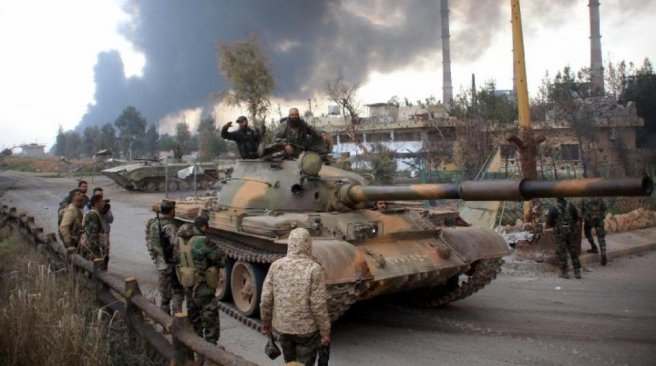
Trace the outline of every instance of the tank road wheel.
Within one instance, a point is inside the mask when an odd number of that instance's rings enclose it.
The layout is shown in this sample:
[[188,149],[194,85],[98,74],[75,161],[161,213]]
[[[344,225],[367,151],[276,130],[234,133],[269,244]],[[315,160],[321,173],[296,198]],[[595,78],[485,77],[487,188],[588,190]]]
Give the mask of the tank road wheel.
[[173,192],[178,190],[178,183],[175,181],[174,180],[170,180],[168,183],[168,191]]
[[216,290],[216,298],[220,301],[229,301],[232,296],[230,282],[231,284],[231,276],[234,263],[233,259],[227,258],[225,267],[220,269],[220,274],[219,283]]
[[164,181],[157,183],[157,190],[160,192],[165,192],[166,186],[166,182]]
[[157,184],[158,183],[150,181],[152,182],[147,182],[144,187],[144,191],[149,193],[153,193],[157,192]]
[[238,261],[233,266],[230,283],[233,300],[236,308],[245,316],[256,316],[259,311],[259,305],[264,277],[264,272],[260,266],[250,263]]

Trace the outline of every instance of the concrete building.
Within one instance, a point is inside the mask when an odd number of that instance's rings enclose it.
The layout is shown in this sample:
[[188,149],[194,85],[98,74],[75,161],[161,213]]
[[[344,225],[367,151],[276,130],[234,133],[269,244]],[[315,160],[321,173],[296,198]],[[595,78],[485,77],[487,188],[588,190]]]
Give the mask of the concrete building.
[[30,144],[26,144],[20,145],[21,151],[21,155],[25,156],[34,157],[44,156],[45,154],[45,145],[41,145],[36,143],[32,143]]

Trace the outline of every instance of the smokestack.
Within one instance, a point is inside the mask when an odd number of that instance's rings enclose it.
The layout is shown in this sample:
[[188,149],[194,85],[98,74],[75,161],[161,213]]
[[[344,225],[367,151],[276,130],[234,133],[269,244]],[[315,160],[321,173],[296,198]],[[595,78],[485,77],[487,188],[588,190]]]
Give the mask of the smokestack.
[[443,95],[442,100],[444,105],[449,106],[453,98],[453,90],[451,76],[450,42],[449,25],[449,19],[448,0],[441,0],[441,30],[443,61]]
[[477,104],[477,97],[476,84],[475,75],[476,74],[472,73],[472,83],[471,87],[472,101],[472,106],[476,106]]
[[598,0],[589,0],[590,28],[591,54],[591,82],[594,95],[603,94],[604,92],[604,86],[603,69],[601,45],[600,24],[600,12],[599,10],[600,4]]

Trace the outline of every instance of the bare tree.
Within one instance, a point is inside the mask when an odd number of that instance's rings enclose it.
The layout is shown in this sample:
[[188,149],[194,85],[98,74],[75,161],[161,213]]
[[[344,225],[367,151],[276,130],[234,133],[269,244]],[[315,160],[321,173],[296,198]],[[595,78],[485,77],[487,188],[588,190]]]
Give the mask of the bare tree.
[[264,123],[266,115],[271,103],[268,98],[270,94],[275,88],[275,84],[269,64],[259,40],[256,36],[251,35],[244,41],[236,41],[232,44],[220,43],[220,52],[219,69],[225,77],[231,89],[221,93],[229,105],[246,106],[248,110],[250,119],[254,122],[260,122]]
[[350,82],[345,81],[343,75],[339,74],[337,78],[327,83],[326,90],[329,100],[335,103],[348,113],[348,115],[352,124],[356,124],[358,120],[358,104],[356,98],[356,93],[360,86],[360,82],[348,83]]
[[337,78],[327,83],[326,90],[329,100],[337,104],[341,109],[347,113],[348,120],[345,127],[345,133],[363,153],[365,159],[369,160],[369,150],[357,136],[355,128],[359,121],[358,113],[359,107],[356,97],[357,91],[360,86],[360,82],[348,83],[350,82],[345,81],[343,75],[339,74]]

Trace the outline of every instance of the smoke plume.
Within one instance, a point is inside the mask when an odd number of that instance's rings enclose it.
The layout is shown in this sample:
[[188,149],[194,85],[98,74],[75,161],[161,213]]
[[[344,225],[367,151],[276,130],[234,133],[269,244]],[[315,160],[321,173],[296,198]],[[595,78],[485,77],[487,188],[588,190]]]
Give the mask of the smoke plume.
[[[275,96],[289,99],[310,97],[322,91],[328,80],[341,73],[347,80],[364,81],[370,71],[388,72],[410,64],[421,58],[436,54],[440,49],[440,2],[436,0],[372,0],[355,2],[332,0],[305,1],[301,0],[273,1],[241,0],[175,0],[170,1],[142,0],[130,2],[125,8],[131,16],[131,22],[122,27],[123,35],[147,58],[142,77],[125,79],[121,57],[115,50],[99,54],[95,72],[95,103],[90,105],[79,126],[98,125],[113,121],[127,105],[134,105],[152,123],[168,114],[187,109],[201,108],[207,112],[214,103],[213,93],[226,89],[226,83],[217,68],[218,42],[230,42],[255,34],[261,39],[271,63],[277,83]],[[452,39],[453,62],[474,61],[483,54],[494,36],[505,27],[509,27],[510,11],[508,2],[495,0],[452,1],[451,5]],[[574,1],[557,0],[539,3],[530,10],[550,14],[547,21],[555,21],[556,15]],[[441,60],[435,60],[436,67],[441,67]]]

